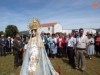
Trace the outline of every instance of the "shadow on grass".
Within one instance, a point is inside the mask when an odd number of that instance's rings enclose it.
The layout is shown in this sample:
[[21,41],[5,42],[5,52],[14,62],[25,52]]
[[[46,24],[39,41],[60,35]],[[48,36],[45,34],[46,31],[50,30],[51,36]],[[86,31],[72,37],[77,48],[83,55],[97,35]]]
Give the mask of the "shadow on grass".
[[66,58],[63,59],[62,57],[62,61],[67,64],[65,65],[68,65],[69,64],[70,66],[68,59]]
[[94,57],[100,58],[100,56],[96,56]]
[[93,57],[100,58],[100,52],[99,55],[96,55],[96,54],[91,57]]

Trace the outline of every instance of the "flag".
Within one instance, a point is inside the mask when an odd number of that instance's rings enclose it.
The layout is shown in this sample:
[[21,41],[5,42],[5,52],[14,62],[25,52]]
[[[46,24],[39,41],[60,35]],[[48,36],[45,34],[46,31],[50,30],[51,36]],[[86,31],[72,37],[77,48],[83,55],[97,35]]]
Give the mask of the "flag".
[[98,2],[93,2],[92,7],[93,8],[98,8],[99,5]]

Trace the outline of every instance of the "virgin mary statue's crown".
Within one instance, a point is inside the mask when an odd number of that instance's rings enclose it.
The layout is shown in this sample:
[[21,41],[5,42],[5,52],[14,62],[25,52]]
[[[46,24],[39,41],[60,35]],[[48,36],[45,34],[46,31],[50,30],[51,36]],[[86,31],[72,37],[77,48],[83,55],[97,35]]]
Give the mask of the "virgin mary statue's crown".
[[39,29],[40,27],[40,23],[38,19],[34,18],[32,18],[29,23],[29,29],[32,29],[30,30],[35,29]]

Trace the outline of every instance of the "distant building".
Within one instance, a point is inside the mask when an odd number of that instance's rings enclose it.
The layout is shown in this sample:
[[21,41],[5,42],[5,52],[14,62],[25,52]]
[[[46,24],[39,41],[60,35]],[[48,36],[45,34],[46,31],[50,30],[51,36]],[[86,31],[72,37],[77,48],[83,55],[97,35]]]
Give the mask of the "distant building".
[[[64,29],[60,23],[54,22],[52,23],[47,23],[41,24],[41,27],[39,32],[41,33],[43,31],[46,33],[51,33],[49,34],[60,32],[67,33],[67,34],[74,31],[79,31],[79,29]],[[87,32],[91,33],[96,34],[96,29],[92,28],[83,28],[84,30],[84,34],[88,33]],[[22,34],[29,34],[29,30],[25,31],[19,32]]]
[[45,31],[43,32],[48,33],[52,34],[53,33],[62,32],[62,25],[59,25],[61,24],[54,22],[56,23],[49,23],[41,24],[41,27],[40,32]]

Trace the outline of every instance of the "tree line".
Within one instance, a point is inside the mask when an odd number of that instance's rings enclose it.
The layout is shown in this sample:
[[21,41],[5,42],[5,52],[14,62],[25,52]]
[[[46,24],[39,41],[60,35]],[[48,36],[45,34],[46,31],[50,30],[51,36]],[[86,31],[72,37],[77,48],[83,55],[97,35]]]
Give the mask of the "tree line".
[[17,34],[20,32],[19,31],[16,25],[7,25],[6,29],[5,27],[5,32],[1,31],[0,32],[0,37],[3,33],[7,38],[8,36],[13,37]]

